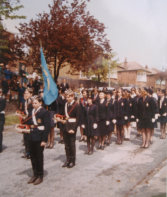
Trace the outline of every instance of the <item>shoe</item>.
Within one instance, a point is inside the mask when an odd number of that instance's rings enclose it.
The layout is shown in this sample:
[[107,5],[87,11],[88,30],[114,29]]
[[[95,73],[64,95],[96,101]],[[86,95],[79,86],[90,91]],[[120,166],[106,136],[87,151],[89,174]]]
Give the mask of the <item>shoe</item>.
[[93,153],[93,151],[91,151],[90,150],[89,155],[92,155]]
[[101,149],[102,147],[100,144],[97,148],[97,149]]
[[27,154],[26,159],[30,159],[31,158],[29,154],[28,156]]
[[74,164],[76,163],[73,162],[69,163],[70,164],[66,167],[68,168],[72,168],[76,165]]
[[83,137],[82,139],[81,137],[79,141],[80,142],[84,141]]
[[70,162],[66,162],[62,165],[63,169],[64,167],[68,167],[69,163]]
[[50,144],[48,143],[46,146],[46,148],[50,148]]
[[43,182],[43,178],[40,177],[36,179],[35,182],[32,183],[35,185],[37,185]]
[[35,182],[35,180],[39,177],[32,176],[34,177],[31,177],[29,181],[26,183],[30,184]]
[[51,150],[54,146],[54,143],[51,143],[49,147]]
[[87,152],[86,150],[84,154],[88,154],[87,155],[91,152],[87,150]]
[[63,144],[64,142],[64,140],[61,140],[57,143]]
[[101,150],[104,150],[104,146],[101,146]]
[[25,154],[20,157],[22,158],[27,158],[27,155]]

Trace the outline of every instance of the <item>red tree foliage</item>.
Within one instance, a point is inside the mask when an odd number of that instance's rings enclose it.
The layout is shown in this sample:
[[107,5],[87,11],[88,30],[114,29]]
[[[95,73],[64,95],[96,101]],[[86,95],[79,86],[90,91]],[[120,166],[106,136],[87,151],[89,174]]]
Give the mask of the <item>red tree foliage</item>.
[[90,14],[87,10],[87,4],[88,0],[73,0],[72,3],[66,0],[53,0],[53,4],[49,6],[49,13],[44,12],[38,15],[36,19],[32,19],[29,23],[20,24],[19,30],[21,36],[17,37],[18,42],[21,46],[17,46],[18,50],[22,49],[22,52],[26,48],[29,63],[34,62],[39,65],[40,61],[39,52],[40,42],[41,40],[47,62],[54,61],[54,77],[57,82],[59,74],[60,69],[64,66],[65,63],[70,63],[70,71],[87,71],[90,66],[99,55],[103,55],[111,52],[111,48],[109,42],[106,37],[104,24],[100,22],[92,16]]

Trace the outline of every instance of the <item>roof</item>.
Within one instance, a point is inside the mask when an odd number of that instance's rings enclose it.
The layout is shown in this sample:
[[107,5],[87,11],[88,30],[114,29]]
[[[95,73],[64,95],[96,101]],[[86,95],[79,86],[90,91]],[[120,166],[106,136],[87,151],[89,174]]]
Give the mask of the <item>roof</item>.
[[161,71],[155,68],[151,68],[149,69],[151,73],[148,74],[150,75],[156,75],[156,74],[161,72]]
[[132,71],[142,70],[147,72],[151,72],[149,68],[148,70],[148,67],[145,67],[141,65],[136,62],[128,62],[126,61],[120,64],[122,65],[119,65],[125,69],[123,70],[118,72]]

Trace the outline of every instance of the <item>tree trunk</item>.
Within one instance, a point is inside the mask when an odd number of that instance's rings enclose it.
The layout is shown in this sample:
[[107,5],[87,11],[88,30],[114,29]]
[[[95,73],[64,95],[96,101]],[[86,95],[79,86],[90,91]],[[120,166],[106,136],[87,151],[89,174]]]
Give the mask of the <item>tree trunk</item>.
[[54,61],[54,80],[57,84],[57,68],[56,70],[57,66],[57,56],[55,54]]
[[100,82],[101,81],[100,76],[100,74],[98,74],[98,82]]

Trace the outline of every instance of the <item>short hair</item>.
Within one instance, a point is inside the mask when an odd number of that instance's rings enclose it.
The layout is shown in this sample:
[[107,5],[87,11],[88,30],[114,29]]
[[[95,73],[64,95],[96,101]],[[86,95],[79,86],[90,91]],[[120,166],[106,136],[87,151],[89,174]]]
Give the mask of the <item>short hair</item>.
[[40,96],[36,95],[33,97],[33,101],[36,100],[39,102],[42,102],[42,98]]

